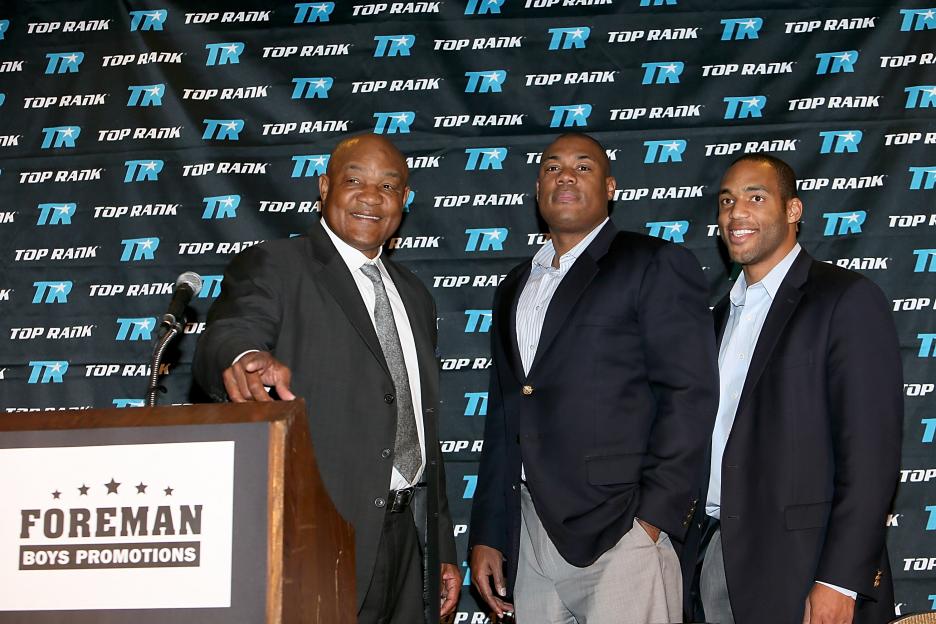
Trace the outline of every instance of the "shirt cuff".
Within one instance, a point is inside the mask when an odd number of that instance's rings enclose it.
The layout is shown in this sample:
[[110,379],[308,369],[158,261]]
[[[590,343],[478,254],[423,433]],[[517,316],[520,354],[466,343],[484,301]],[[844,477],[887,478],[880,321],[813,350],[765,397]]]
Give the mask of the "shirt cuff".
[[849,597],[854,600],[857,598],[857,592],[852,591],[832,584],[820,581],[816,581],[816,583],[826,586],[836,591]]
[[234,359],[231,363],[231,367],[235,364],[242,358],[249,353],[258,352],[260,351],[255,349],[251,349],[243,352],[238,355]]

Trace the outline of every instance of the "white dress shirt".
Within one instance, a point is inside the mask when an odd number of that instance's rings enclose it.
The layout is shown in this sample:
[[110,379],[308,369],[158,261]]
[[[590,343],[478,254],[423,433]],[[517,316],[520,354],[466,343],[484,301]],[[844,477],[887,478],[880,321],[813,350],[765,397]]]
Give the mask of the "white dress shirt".
[[[719,405],[713,432],[709,485],[706,503],[706,514],[714,518],[720,518],[721,481],[721,471],[723,456],[735,417],[751,359],[764,323],[781,284],[802,248],[797,243],[785,257],[759,282],[748,286],[744,272],[740,275],[729,294],[730,304],[729,316],[722,339],[718,359],[720,383]],[[821,581],[817,581],[855,599],[855,592]]]
[[422,462],[413,482],[409,483],[397,469],[393,469],[390,485],[391,490],[401,489],[418,483],[424,470],[426,456],[420,379],[415,341],[406,310],[401,297],[381,260],[382,247],[375,258],[371,259],[339,238],[328,226],[324,218],[320,221],[324,230],[334,244],[350,272],[376,329],[375,316],[375,296],[374,285],[360,269],[365,264],[372,264],[378,267],[387,292],[400,341],[409,382],[421,452]]

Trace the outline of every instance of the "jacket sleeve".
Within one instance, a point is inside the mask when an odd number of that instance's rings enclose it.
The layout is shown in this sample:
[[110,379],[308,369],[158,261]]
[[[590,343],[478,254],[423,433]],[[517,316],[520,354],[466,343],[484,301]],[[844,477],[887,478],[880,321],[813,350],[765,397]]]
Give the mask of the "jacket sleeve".
[[228,399],[222,380],[222,372],[230,366],[238,355],[249,350],[272,351],[276,346],[281,316],[282,271],[273,255],[263,247],[251,247],[236,256],[225,271],[220,295],[209,310],[206,329],[199,338],[193,362],[193,373],[200,386],[216,401],[223,401]]
[[649,264],[641,282],[638,305],[638,313],[648,380],[656,402],[656,410],[641,476],[638,517],[658,527],[677,540],[683,539],[699,501],[705,452],[710,440],[717,409],[718,391],[717,364],[711,316],[707,302],[707,285],[698,263],[689,250],[669,243],[659,249]]
[[866,596],[871,594],[885,539],[885,524],[896,486],[896,476],[899,468],[903,411],[902,377],[899,343],[892,315],[883,294],[870,280],[860,279],[851,284],[837,303],[831,321],[826,373],[834,474],[834,493],[826,535],[819,562],[816,579],[855,591]]

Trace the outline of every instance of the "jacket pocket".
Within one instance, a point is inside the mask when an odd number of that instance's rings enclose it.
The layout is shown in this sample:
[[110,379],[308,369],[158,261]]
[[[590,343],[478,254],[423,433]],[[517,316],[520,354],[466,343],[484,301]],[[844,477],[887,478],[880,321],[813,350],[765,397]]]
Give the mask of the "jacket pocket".
[[787,530],[797,530],[822,527],[826,524],[831,508],[831,501],[817,503],[787,506],[784,510],[785,522]]
[[629,453],[625,454],[612,454],[585,456],[587,481],[593,485],[609,485],[633,483],[639,482],[643,460],[643,453]]

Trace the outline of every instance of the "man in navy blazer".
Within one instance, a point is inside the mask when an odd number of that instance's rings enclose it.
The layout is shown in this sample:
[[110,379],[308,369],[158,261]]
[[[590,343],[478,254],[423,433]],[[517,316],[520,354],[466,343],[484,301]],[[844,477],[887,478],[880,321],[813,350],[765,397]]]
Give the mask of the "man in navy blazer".
[[718,220],[721,235],[732,259],[743,267],[743,273],[714,311],[719,346],[720,402],[713,436],[707,493],[692,530],[709,528],[700,585],[705,621],[742,624],[781,623],[836,624],[889,622],[894,615],[892,583],[884,546],[885,526],[898,471],[903,409],[899,345],[889,305],[878,287],[862,275],[814,260],[797,244],[797,230],[803,211],[793,170],[784,162],[767,154],[741,156],[727,171],[720,186]]
[[471,519],[470,564],[474,585],[498,615],[514,610],[506,595],[513,594],[518,620],[540,624],[571,621],[616,624],[681,621],[681,578],[672,540],[681,540],[695,511],[700,494],[704,457],[715,413],[717,380],[706,283],[695,257],[685,248],[640,234],[618,231],[608,219],[608,203],[616,189],[606,154],[600,143],[584,134],[562,135],[543,152],[537,184],[537,201],[552,238],[531,262],[526,261],[508,273],[495,295],[492,336],[493,365],[483,451]]

